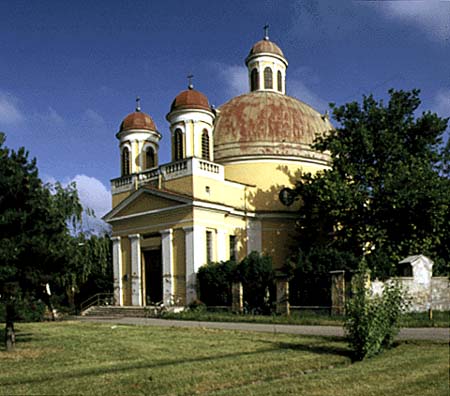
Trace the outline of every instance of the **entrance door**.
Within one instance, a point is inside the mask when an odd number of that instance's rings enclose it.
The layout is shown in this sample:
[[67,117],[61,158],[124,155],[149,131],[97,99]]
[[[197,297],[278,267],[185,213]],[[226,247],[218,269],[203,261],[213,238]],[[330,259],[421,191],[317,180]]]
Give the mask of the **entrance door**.
[[162,275],[162,266],[161,249],[157,249],[155,250],[150,250],[144,251],[145,270],[145,274],[146,294],[147,304],[156,303],[160,302],[163,298]]

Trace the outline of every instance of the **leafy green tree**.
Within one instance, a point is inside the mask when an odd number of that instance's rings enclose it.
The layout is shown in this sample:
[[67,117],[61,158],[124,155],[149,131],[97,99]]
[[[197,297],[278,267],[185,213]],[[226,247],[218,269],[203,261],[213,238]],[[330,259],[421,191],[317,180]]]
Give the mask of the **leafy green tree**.
[[28,154],[23,147],[16,151],[4,147],[5,136],[0,132],[0,289],[0,293],[7,302],[9,315],[7,321],[10,331],[14,318],[14,303],[27,296],[39,296],[46,299],[45,284],[58,285],[63,280],[67,259],[72,252],[73,240],[67,225],[80,220],[82,209],[75,186],[71,184],[64,189],[58,182],[52,187],[44,185],[39,177],[35,159],[29,161]]
[[363,254],[371,253],[366,258],[373,276],[386,277],[393,275],[397,261],[408,255],[422,253],[432,258],[435,263],[435,273],[448,273],[450,258],[449,226],[450,222],[450,184],[449,161],[450,144],[443,145],[443,137],[448,121],[431,112],[416,115],[420,102],[418,90],[408,91],[389,90],[389,102],[375,100],[372,95],[363,97],[362,103],[353,102],[340,106],[332,105],[333,114],[337,127],[327,135],[316,140],[313,148],[331,154],[331,168],[315,175],[305,174],[295,190],[304,202],[300,210],[299,246],[306,254],[313,249],[322,248],[350,254],[359,262]]

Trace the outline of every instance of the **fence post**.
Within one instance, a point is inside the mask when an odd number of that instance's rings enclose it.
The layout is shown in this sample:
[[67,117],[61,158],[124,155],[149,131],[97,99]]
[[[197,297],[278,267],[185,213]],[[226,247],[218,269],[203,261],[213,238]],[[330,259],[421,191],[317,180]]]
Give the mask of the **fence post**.
[[243,286],[241,282],[233,282],[232,285],[232,312],[242,314],[243,312]]
[[345,298],[346,294],[345,287],[345,271],[341,270],[335,271],[330,271],[331,279],[331,311],[332,315],[341,315],[345,314]]
[[283,315],[290,315],[289,292],[289,282],[286,276],[282,276],[276,277],[276,313]]

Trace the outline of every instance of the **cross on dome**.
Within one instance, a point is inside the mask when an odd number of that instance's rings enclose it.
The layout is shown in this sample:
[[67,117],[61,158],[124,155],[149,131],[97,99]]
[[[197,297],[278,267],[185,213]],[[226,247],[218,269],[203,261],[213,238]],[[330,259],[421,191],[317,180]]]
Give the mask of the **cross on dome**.
[[192,90],[194,86],[193,85],[192,80],[194,76],[193,74],[190,74],[187,76],[188,80],[188,87],[191,91]]
[[140,97],[136,97],[136,112],[140,112],[141,111],[140,102]]
[[268,41],[269,39],[269,35],[268,33],[269,29],[269,25],[267,24],[265,24],[264,29],[264,40]]

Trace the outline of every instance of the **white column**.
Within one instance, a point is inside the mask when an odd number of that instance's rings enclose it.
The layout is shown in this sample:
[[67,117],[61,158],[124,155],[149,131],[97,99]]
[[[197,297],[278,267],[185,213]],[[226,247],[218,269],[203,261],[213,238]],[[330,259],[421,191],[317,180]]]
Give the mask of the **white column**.
[[253,251],[262,252],[262,225],[260,220],[249,219],[247,226],[247,254],[249,254]]
[[114,301],[115,305],[122,306],[123,304],[123,300],[122,269],[122,259],[121,242],[121,238],[118,236],[111,238],[113,245],[113,274],[114,296]]
[[230,258],[228,257],[227,256],[227,245],[226,236],[227,234],[225,230],[221,229],[220,229],[218,230],[217,231],[217,239],[216,237],[217,245],[217,260],[220,261],[225,261]]
[[162,265],[163,293],[163,301],[166,306],[169,306],[173,304],[174,291],[173,272],[173,229],[168,229],[161,231],[162,239]]
[[186,263],[186,304],[189,304],[197,298],[196,287],[196,274],[201,265],[206,264],[206,239],[205,228],[200,226],[189,227],[184,227],[185,235]]
[[132,273],[131,275],[132,297],[132,306],[142,306],[142,280],[141,259],[140,238],[140,234],[133,234],[128,236],[131,242],[131,269]]

